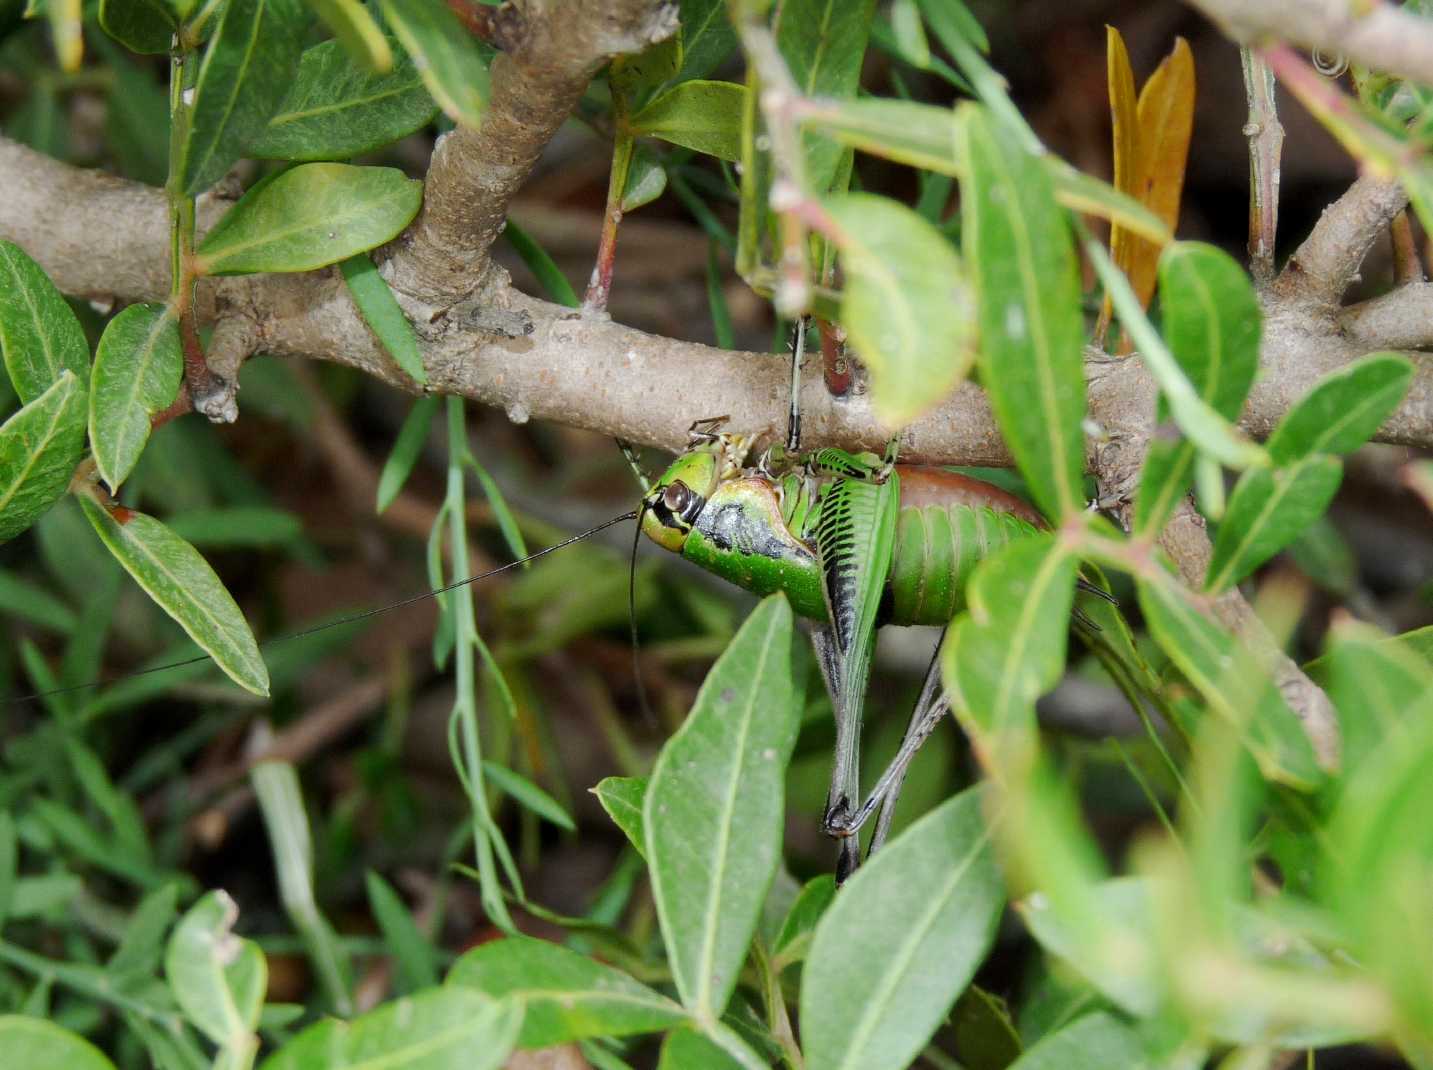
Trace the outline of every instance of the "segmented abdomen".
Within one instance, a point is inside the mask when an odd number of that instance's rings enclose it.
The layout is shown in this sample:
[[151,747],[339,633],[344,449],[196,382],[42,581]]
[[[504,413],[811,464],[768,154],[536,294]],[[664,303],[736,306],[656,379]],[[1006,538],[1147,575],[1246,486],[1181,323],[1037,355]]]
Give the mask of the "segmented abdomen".
[[985,506],[951,505],[904,506],[899,512],[893,564],[890,577],[889,623],[901,625],[922,624],[943,625],[965,606],[965,592],[971,573],[981,561],[1013,541],[1035,533],[1037,529],[1029,521],[1010,512],[994,510]]

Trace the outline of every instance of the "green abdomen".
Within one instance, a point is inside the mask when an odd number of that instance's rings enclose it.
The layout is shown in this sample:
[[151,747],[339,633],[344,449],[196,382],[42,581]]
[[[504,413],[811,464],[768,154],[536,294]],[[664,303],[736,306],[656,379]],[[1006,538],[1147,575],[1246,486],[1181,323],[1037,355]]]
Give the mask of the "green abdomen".
[[985,507],[952,504],[902,507],[899,514],[890,587],[889,615],[884,622],[901,625],[944,625],[965,606],[965,592],[971,573],[981,561],[1010,543],[1037,531],[1030,522],[1014,514]]

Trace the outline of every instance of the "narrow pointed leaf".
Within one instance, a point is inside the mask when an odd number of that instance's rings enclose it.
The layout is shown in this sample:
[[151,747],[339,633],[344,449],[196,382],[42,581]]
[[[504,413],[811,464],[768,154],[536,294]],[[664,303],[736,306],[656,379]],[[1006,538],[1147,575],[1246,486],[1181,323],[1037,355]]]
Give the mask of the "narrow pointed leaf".
[[779,859],[784,805],[784,774],[795,739],[801,706],[800,683],[792,674],[792,613],[784,595],[767,597],[752,613],[708,674],[685,723],[662,749],[644,803],[644,821],[652,889],[677,988],[684,1005],[706,1020],[720,1017],[735,986]]
[[52,1070],[62,1067],[66,1070],[114,1070],[114,1064],[87,1040],[44,1018],[18,1014],[0,1015],[0,1051],[5,1054],[4,1062],[7,1070]]
[[941,650],[943,679],[956,716],[978,742],[996,733],[1028,731],[1034,724],[1034,700],[1057,683],[1065,663],[1069,613],[1073,598],[1076,561],[1047,534],[1021,539],[980,564],[971,580],[969,596],[970,612],[951,627]]
[[31,526],[66,490],[82,453],[84,441],[85,391],[74,375],[66,368],[51,387],[12,415],[0,428],[0,541],[8,540]]
[[389,241],[416,215],[422,199],[422,183],[393,168],[361,167],[335,163],[315,163],[298,166],[250,190],[203,239],[196,259],[199,272],[210,275],[307,271],[339,261]]
[[383,934],[385,942],[396,964],[401,984],[400,992],[418,991],[438,984],[437,950],[424,936],[397,892],[378,874],[370,870],[366,875],[366,886],[369,904]]
[[1193,444],[1184,440],[1156,439],[1150,443],[1141,472],[1139,489],[1135,501],[1134,531],[1141,535],[1159,532],[1189,489],[1197,453]]
[[1248,469],[1236,485],[1219,528],[1208,569],[1205,590],[1215,593],[1239,582],[1305,531],[1326,509],[1341,482],[1342,466],[1338,458],[1316,453],[1281,469]]
[[182,377],[183,357],[178,327],[165,305],[156,304],[131,305],[109,321],[97,347],[89,397],[89,432],[99,472],[113,492],[119,488],[140,458],[149,437],[152,417],[167,408],[176,398]]
[[184,195],[194,196],[220,179],[264,128],[282,101],[300,59],[303,13],[298,0],[230,0],[223,10],[217,26],[206,47],[194,85],[189,130],[178,160],[177,179]]
[[484,760],[483,764],[485,773],[492,783],[516,801],[538,816],[567,831],[576,831],[576,825],[572,818],[554,798],[531,781],[509,768],[493,761]]
[[1172,581],[1138,582],[1139,603],[1152,636],[1214,712],[1236,727],[1265,778],[1299,788],[1312,787],[1321,778],[1308,737],[1277,687],[1241,642],[1201,613]]
[[522,1008],[511,1003],[493,1001],[469,990],[441,986],[389,1002],[350,1021],[328,1020],[309,1027],[262,1063],[261,1070],[490,1070],[503,1067],[514,1047],[522,1021]]
[[906,100],[868,97],[843,101],[823,101],[804,104],[800,116],[802,125],[858,150],[916,167],[960,177],[965,169],[956,156],[956,114],[948,108]]
[[390,288],[369,256],[361,253],[340,262],[340,270],[362,317],[400,368],[419,384],[426,384],[427,377],[414,328],[403,312]]
[[910,209],[890,199],[867,193],[850,193],[831,198],[824,204],[836,227],[832,236],[840,250],[845,281],[841,305],[841,323],[871,373],[873,401],[881,421],[900,428],[940,402],[967,373],[975,358],[975,302],[960,258],[938,229]]
[[257,945],[234,934],[232,928],[239,914],[236,905],[225,892],[217,891],[206,894],[183,916],[169,940],[165,955],[165,972],[172,995],[191,1023],[220,1048],[241,1047],[256,1029],[267,978],[267,962]]
[[744,86],[728,82],[699,80],[679,83],[657,97],[631,119],[633,134],[653,137],[723,159],[734,161],[740,159],[740,128],[746,90]]
[[1066,517],[1083,509],[1085,383],[1083,364],[1084,326],[1074,248],[1063,212],[1056,205],[1047,175],[982,109],[965,105],[960,130],[960,151],[971,173],[964,184],[963,232],[965,259],[975,277],[979,307],[981,376],[1005,437],[1038,503],[1051,518]]
[[[839,99],[855,98],[874,10],[874,0],[789,0],[781,5],[776,31],[778,46],[803,96]],[[803,136],[809,192],[820,195],[830,191],[839,172],[843,146],[810,131]]]
[[[1195,96],[1195,74],[1193,58],[1187,42],[1181,37],[1142,88],[1137,104],[1138,150],[1134,194],[1172,231],[1176,229],[1193,123]],[[1154,292],[1160,247],[1120,230],[1120,239],[1128,250],[1129,265],[1127,269],[1131,284],[1142,304],[1147,306]]]
[[737,47],[737,34],[729,18],[725,0],[680,0],[680,30],[682,46],[682,64],[675,80],[680,81],[703,78],[722,63]]
[[100,0],[98,17],[101,27],[111,36],[133,52],[144,54],[168,53],[179,25],[178,17],[168,0]]
[[814,878],[802,887],[783,921],[772,947],[778,970],[796,962],[803,961],[808,953],[817,925],[834,899],[837,889],[833,875],[828,874]]
[[639,853],[645,857],[646,842],[643,821],[643,811],[649,780],[644,777],[614,777],[606,777],[591,790],[615,824],[621,829]]
[[1269,454],[1275,465],[1284,465],[1314,453],[1343,454],[1351,452],[1368,441],[1403,399],[1412,380],[1414,368],[1408,358],[1398,353],[1387,352],[1369,354],[1320,380],[1282,419],[1267,443]]
[[448,116],[456,122],[475,128],[480,123],[489,91],[488,68],[477,43],[442,0],[382,0],[381,7],[390,27],[413,60],[433,98]]
[[[1122,35],[1115,27],[1106,25],[1108,91],[1112,124],[1113,156],[1113,185],[1119,192],[1139,198],[1138,186],[1140,134],[1137,116],[1137,102],[1133,73]],[[1110,242],[1111,254],[1117,267],[1129,274],[1131,261],[1131,251],[1127,234],[1120,227],[1112,228]]]
[[152,517],[118,506],[113,514],[87,495],[78,495],[82,509],[103,542],[134,579],[236,683],[260,696],[268,695],[268,673],[246,620],[214,571],[193,547]]
[[393,49],[361,0],[307,0],[308,4],[333,33],[341,46],[355,62],[373,72],[381,74],[391,71],[394,65]]
[[1078,170],[1057,157],[1047,154],[1040,159],[1054,185],[1056,200],[1067,209],[1107,220],[1162,246],[1171,240],[1171,230],[1146,207],[1133,198],[1116,190],[1101,180]]
[[476,990],[494,998],[511,998],[524,1006],[525,1012],[519,1045],[524,1048],[542,1047],[594,1036],[611,1037],[666,1030],[685,1020],[687,1014],[676,1003],[618,970],[551,942],[520,936],[490,942],[464,954],[452,968],[445,985]]
[[1146,1057],[1137,1033],[1107,1013],[1097,1012],[1082,1017],[1044,1038],[1012,1064],[1008,1070],[1103,1070],[1117,1066],[1127,1070],[1150,1070],[1154,1064]]
[[855,874],[820,921],[805,967],[800,1006],[805,1055],[811,1065],[835,1070],[898,1070],[909,1065],[935,1032],[991,946],[1004,901],[1003,884],[981,808],[982,792],[972,789],[954,797],[912,825]]
[[412,471],[428,438],[432,417],[438,405],[438,397],[425,397],[417,400],[406,418],[393,448],[380,474],[377,492],[376,512],[382,513],[398,495]]
[[0,239],[0,346],[8,375],[22,403],[29,403],[50,388],[67,368],[84,384],[89,380],[89,348],[79,321],[43,270],[17,244]]
[[429,124],[437,110],[413,61],[406,56],[384,73],[374,73],[359,66],[337,41],[326,41],[305,51],[287,94],[273,116],[247,147],[247,154],[260,158],[307,161],[342,160],[381,148]]

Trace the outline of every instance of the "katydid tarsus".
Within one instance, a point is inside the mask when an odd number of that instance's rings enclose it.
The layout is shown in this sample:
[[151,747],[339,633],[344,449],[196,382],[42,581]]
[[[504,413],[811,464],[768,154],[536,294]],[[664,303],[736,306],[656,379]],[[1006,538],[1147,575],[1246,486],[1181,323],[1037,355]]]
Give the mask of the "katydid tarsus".
[[[338,625],[357,622],[500,573],[634,517],[652,542],[759,596],[782,590],[799,616],[806,618],[836,717],[836,748],[823,827],[840,842],[836,874],[842,880],[858,865],[858,833],[872,815],[879,813],[870,848],[874,852],[886,838],[904,775],[914,755],[948,710],[934,658],[899,750],[864,802],[859,791],[859,741],[876,629],[883,624],[945,626],[965,605],[965,587],[976,566],[996,551],[1043,528],[1044,520],[1027,502],[991,484],[943,469],[896,463],[894,441],[884,457],[829,448],[800,452],[799,380],[805,327],[798,323],[793,349],[792,399],[785,442],[753,455],[754,436],[722,431],[726,418],[699,419],[691,427],[689,445],[655,482],[645,478],[624,444],[644,489],[640,508],[524,558],[444,587],[266,642],[265,647]],[[143,671],[154,672],[207,660],[201,655]],[[100,685],[96,682],[22,697],[19,701]],[[1109,596],[1081,580],[1088,592]],[[1087,630],[1094,626],[1076,610]]]

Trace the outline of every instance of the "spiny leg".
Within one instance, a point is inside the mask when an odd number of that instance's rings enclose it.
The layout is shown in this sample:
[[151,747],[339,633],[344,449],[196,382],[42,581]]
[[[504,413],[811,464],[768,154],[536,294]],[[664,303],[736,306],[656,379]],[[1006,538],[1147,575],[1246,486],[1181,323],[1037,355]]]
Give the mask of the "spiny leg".
[[[851,711],[844,697],[843,676],[839,647],[830,626],[816,626],[811,629],[812,642],[833,708],[837,738],[827,802],[825,823],[828,829],[832,815],[848,815],[859,798],[859,744],[860,726],[859,711]],[[859,864],[859,841],[856,837],[844,836],[839,839],[836,873],[837,884],[842,883]]]

